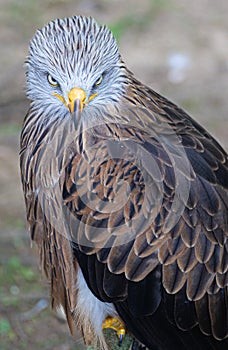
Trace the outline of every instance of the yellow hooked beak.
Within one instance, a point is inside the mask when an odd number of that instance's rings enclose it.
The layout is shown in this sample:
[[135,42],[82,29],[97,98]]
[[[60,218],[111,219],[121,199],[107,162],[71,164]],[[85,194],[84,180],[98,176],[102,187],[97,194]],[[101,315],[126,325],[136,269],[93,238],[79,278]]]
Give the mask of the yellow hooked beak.
[[64,104],[70,111],[72,115],[80,115],[85,105],[89,102],[96,96],[97,96],[97,93],[94,94],[89,97],[86,102],[86,97],[87,97],[85,92],[82,88],[74,87],[76,88],[72,88],[68,94],[68,101],[64,101],[66,100],[60,95],[54,92],[53,95],[57,97],[60,101],[64,103]]
[[86,94],[84,90],[80,88],[72,88],[68,94],[68,100],[69,102],[68,107],[71,113],[73,113],[71,114],[83,112],[82,111],[84,107],[86,98]]

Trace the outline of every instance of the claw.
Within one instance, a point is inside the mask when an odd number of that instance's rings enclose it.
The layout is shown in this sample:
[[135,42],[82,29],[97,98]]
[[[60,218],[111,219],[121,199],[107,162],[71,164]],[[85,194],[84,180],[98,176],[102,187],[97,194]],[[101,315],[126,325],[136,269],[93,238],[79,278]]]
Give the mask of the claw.
[[114,318],[109,317],[107,318],[106,318],[102,325],[102,329],[105,329],[110,328],[114,330],[115,330],[119,340],[119,346],[121,346],[123,339],[126,333],[126,329],[124,323],[119,320],[120,319]]
[[122,334],[122,333],[118,335],[118,332],[117,334],[119,338],[118,345],[119,346],[121,346],[124,338],[125,333],[125,329],[124,331],[124,334]]

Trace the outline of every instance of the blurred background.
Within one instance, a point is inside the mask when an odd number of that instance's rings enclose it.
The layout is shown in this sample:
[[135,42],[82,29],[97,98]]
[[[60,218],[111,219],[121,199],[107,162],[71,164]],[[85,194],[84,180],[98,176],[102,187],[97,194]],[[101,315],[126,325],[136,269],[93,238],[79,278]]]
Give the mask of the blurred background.
[[0,0],[0,154],[0,333],[0,350],[43,349],[62,350],[81,349],[80,338],[76,343],[70,336],[66,324],[50,310],[47,283],[41,276],[35,246],[31,250],[29,237],[26,230],[24,205],[19,175],[19,136],[23,119],[29,106],[25,96],[25,75],[23,64],[28,51],[28,44],[36,29],[40,28],[52,19],[80,14],[93,16],[101,23],[106,23],[112,30],[119,44],[122,56],[130,69],[141,80],[159,92],[180,105],[219,140],[226,150],[228,149],[228,25],[227,17],[228,11],[228,0],[194,0],[190,1],[186,0],[132,0],[128,1],[116,0],[111,1],[105,0],[39,0]]

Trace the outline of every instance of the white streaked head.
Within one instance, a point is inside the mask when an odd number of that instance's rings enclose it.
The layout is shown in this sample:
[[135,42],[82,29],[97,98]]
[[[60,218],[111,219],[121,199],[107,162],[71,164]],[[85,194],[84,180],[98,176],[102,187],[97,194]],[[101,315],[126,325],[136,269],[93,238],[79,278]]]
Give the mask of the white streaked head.
[[30,44],[30,49],[27,61],[27,95],[33,102],[39,108],[40,112],[49,112],[55,109],[59,112],[69,112],[69,93],[74,88],[81,88],[85,93],[84,106],[90,105],[114,103],[119,100],[126,88],[127,78],[127,73],[124,65],[121,59],[115,39],[109,29],[105,26],[97,24],[94,19],[80,16],[75,17],[55,20],[46,25],[43,29],[37,31]]

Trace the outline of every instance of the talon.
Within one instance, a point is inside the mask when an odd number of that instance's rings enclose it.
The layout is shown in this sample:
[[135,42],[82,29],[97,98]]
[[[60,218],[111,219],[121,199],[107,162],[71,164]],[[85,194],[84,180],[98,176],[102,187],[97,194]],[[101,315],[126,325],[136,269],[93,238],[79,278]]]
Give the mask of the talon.
[[[118,346],[121,346],[122,344],[125,333],[125,329],[124,331],[124,334],[119,334],[118,337],[119,337]],[[117,334],[118,334],[118,333],[117,332]]]
[[102,329],[105,329],[110,328],[114,330],[115,330],[119,340],[119,346],[121,346],[123,339],[126,333],[126,329],[124,324],[123,322],[116,318],[113,318],[110,317],[106,318],[102,325]]

